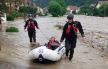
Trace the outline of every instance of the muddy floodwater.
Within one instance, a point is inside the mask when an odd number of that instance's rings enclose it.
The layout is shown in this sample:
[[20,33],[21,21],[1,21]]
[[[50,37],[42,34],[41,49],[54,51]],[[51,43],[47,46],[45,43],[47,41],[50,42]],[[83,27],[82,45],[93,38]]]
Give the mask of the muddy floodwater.
[[[88,44],[83,43],[82,39],[79,34],[79,36],[77,46],[75,50],[75,52],[74,57],[72,61],[69,61],[69,60],[65,58],[65,54],[63,57],[60,61],[52,63],[43,63],[45,64],[39,63],[35,63],[31,61],[28,55],[31,49],[37,47],[36,45],[30,45],[28,37],[27,32],[24,31],[24,20],[22,19],[18,19],[12,22],[8,22],[4,24],[3,25],[2,31],[0,31],[0,69],[108,69],[108,59],[101,57],[100,53],[99,51],[88,46],[85,46]],[[37,41],[40,45],[42,45],[48,41],[45,36],[49,37],[50,38],[52,36],[56,37],[57,40],[60,40],[60,38],[62,31],[54,27],[55,25],[59,24],[64,25],[67,20],[66,21],[66,16],[62,17],[58,17],[60,18],[52,17],[40,17],[36,18],[37,21],[39,25],[40,28],[41,29],[36,31]],[[83,16],[79,15],[81,16],[75,16],[75,20],[77,20],[81,21],[82,25],[83,25],[84,31],[100,31],[108,33],[108,18],[93,17]],[[5,31],[6,27],[10,27],[8,26],[16,26],[19,30],[19,32],[17,33],[6,33]],[[101,31],[100,29],[101,27]]]

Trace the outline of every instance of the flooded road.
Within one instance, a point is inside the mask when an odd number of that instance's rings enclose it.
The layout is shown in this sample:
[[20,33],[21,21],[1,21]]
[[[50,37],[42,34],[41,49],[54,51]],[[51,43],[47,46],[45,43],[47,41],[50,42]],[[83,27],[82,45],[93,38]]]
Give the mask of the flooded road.
[[[81,41],[80,35],[79,37],[77,45],[77,49],[76,47],[74,57],[72,61],[73,62],[71,62],[63,56],[62,60],[58,62],[47,64],[45,64],[35,63],[29,60],[28,54],[32,47],[29,42],[28,36],[26,31],[25,33],[24,30],[24,21],[22,19],[18,19],[13,22],[7,22],[7,24],[3,24],[3,31],[0,32],[0,65],[0,69],[93,69],[108,69],[108,59],[104,59],[104,58],[100,56],[100,52],[99,51],[89,47]],[[60,40],[61,32],[63,32],[53,26],[59,23],[60,24],[64,24],[66,21],[66,17],[52,18],[54,17],[39,17],[36,19],[38,23],[41,30],[37,30],[36,34],[37,38],[37,42],[38,42],[42,45],[48,41],[42,33],[43,32],[46,36],[50,38],[52,36],[54,36],[58,39],[56,40]],[[108,18],[101,18],[95,17],[97,18],[92,17],[80,16],[76,16],[76,19],[74,20],[78,20],[81,21],[83,26],[86,31],[88,30],[93,31],[95,28],[95,30],[99,30],[100,26],[102,28],[101,31],[103,31],[107,32],[108,28]],[[5,29],[8,26],[15,26],[20,29],[18,33],[7,33],[6,34]],[[99,23],[101,24],[99,24],[96,26],[97,23]],[[101,25],[102,22],[103,24]]]

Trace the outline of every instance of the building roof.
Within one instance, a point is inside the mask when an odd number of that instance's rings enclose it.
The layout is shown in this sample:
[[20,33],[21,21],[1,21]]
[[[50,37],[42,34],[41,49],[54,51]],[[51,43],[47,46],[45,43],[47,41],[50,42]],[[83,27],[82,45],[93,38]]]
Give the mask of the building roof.
[[104,4],[108,4],[108,0],[106,1],[98,1],[96,5],[96,8],[98,8],[102,5]]
[[108,1],[98,1],[98,4],[103,5],[104,4],[108,4]]
[[79,8],[80,7],[74,6],[67,6],[67,10],[78,10]]
[[23,3],[26,4],[30,1],[28,0],[23,0]]

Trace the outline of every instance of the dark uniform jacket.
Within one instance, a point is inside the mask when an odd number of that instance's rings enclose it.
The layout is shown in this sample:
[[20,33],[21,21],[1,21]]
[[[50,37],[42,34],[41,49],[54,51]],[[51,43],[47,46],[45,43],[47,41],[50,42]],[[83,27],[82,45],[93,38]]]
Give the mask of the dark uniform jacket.
[[[74,38],[77,38],[77,32],[79,29],[79,33],[80,31],[82,38],[84,35],[84,31],[83,31],[81,23],[77,21],[75,21],[71,23],[67,22],[64,26],[63,31],[61,38],[62,42],[64,39],[69,40],[70,40]],[[70,30],[68,30],[69,31],[67,35],[67,30],[67,29],[69,25],[71,26]]]

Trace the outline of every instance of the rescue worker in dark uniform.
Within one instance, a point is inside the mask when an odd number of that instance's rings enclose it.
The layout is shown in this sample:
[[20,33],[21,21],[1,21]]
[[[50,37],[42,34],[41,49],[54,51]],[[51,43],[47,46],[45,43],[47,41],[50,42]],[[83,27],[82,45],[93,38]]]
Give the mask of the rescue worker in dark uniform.
[[[70,62],[73,57],[74,51],[75,46],[76,48],[77,36],[78,29],[79,31],[80,32],[82,37],[84,37],[84,34],[81,23],[78,21],[74,21],[73,18],[74,18],[73,14],[69,14],[67,17],[68,21],[65,25],[64,24],[63,31],[60,42],[63,42],[64,38],[65,40],[65,44],[66,52],[66,56],[69,57]],[[70,55],[69,56],[69,54],[70,54]]]
[[0,17],[0,32],[2,29],[2,21],[3,21],[1,17],[1,14]]
[[28,32],[29,40],[30,38],[30,42],[31,44],[34,40],[34,43],[36,43],[36,28],[39,29],[37,22],[37,21],[34,20],[32,14],[31,15],[30,13],[29,18],[26,22],[24,28],[25,30],[27,27]]

